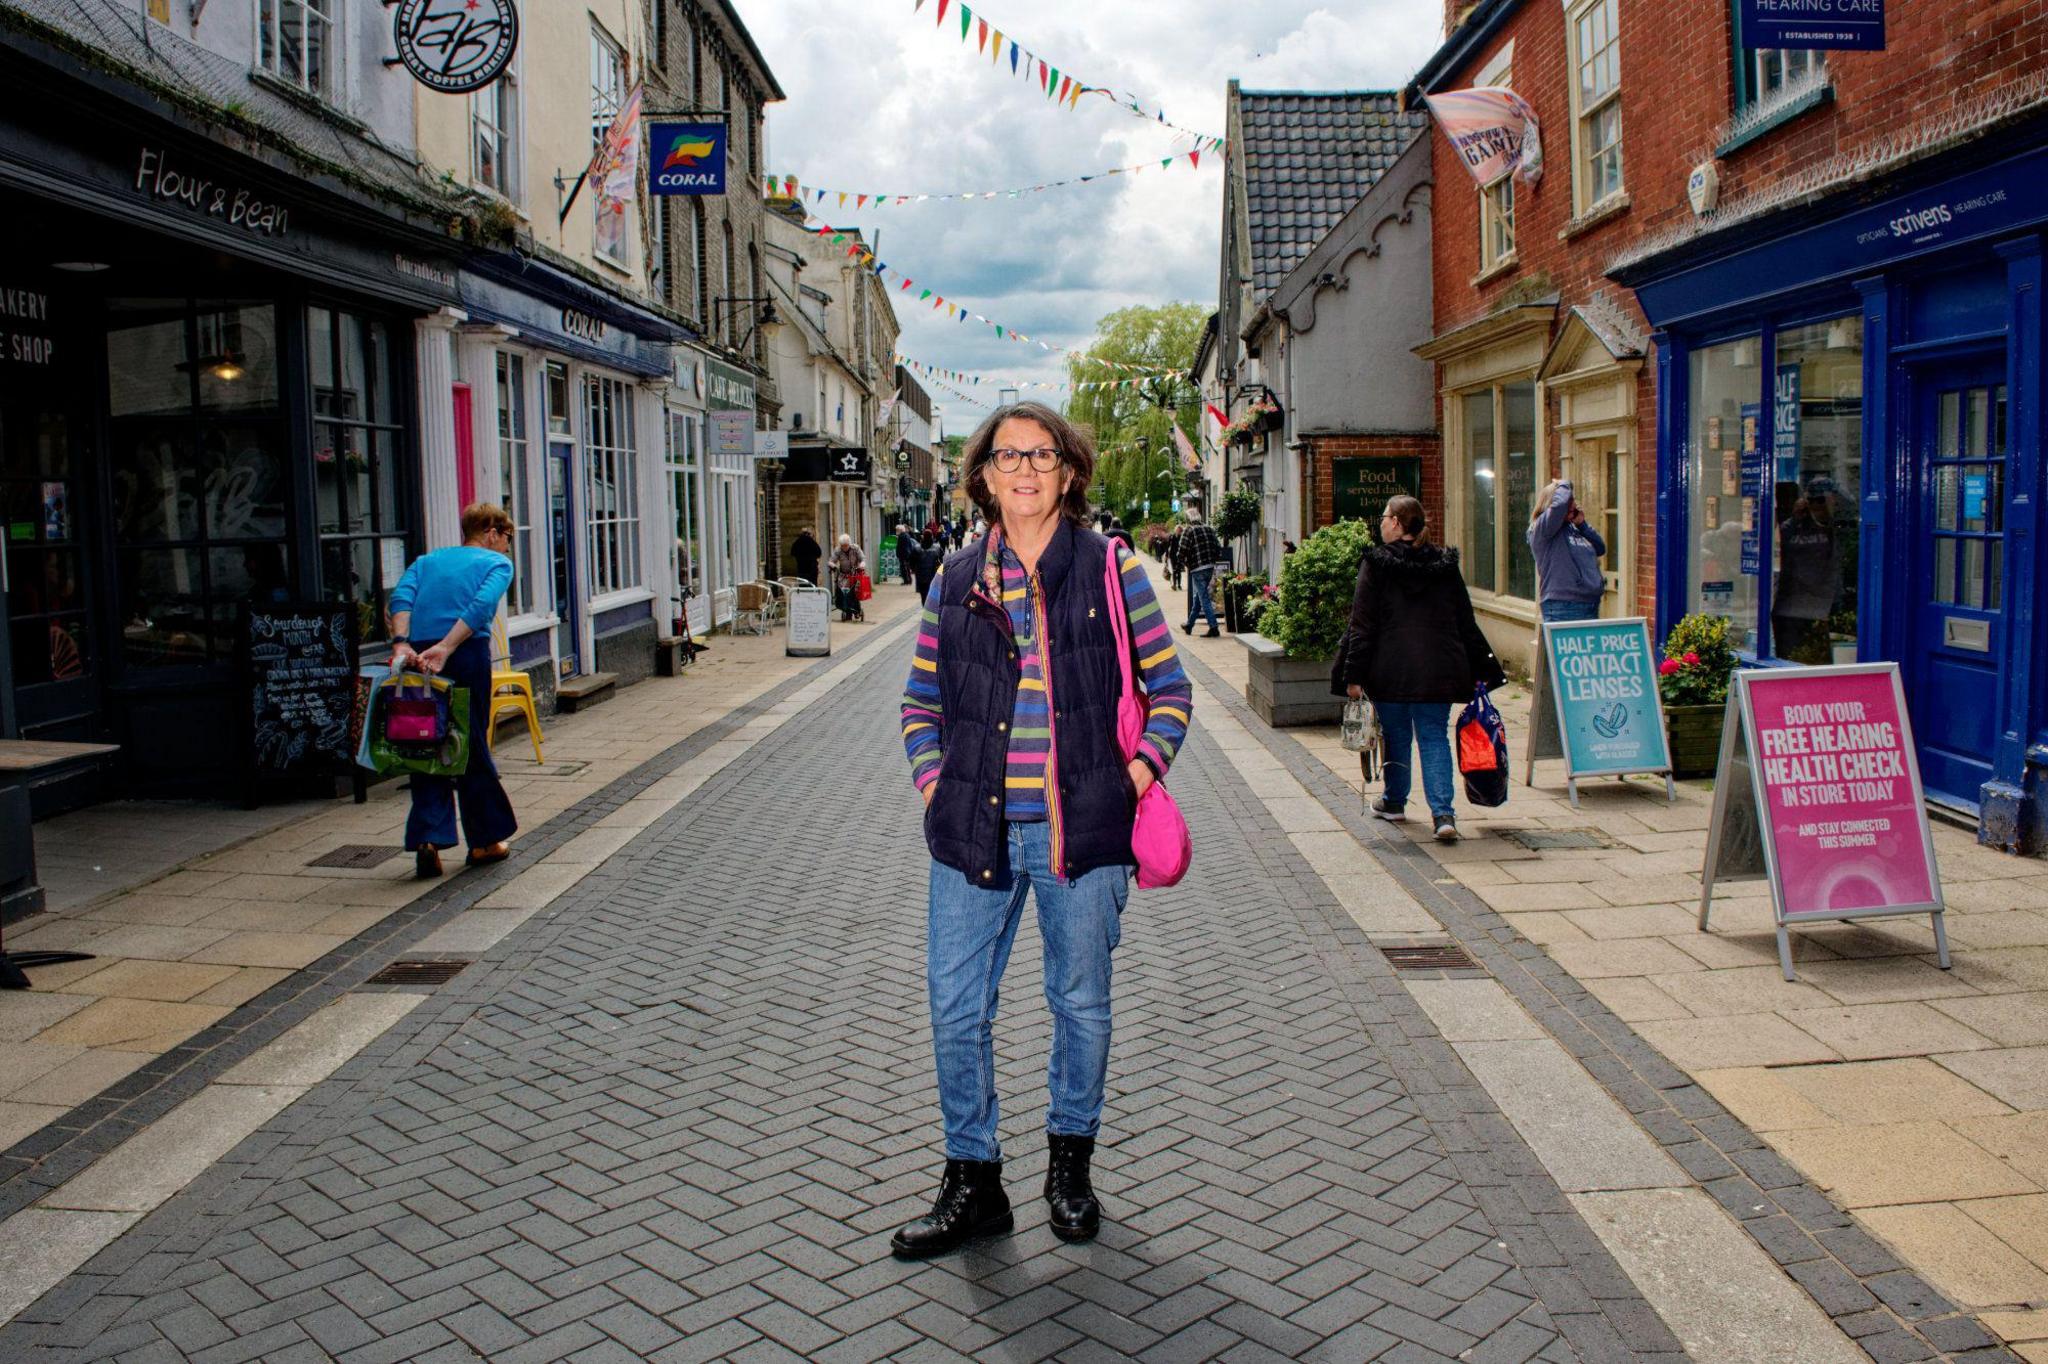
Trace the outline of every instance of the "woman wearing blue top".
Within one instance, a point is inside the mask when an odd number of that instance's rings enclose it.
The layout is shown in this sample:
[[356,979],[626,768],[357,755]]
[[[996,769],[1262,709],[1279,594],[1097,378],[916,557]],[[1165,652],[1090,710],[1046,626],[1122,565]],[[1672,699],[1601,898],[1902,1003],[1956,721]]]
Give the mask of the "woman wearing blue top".
[[[489,752],[485,709],[491,690],[490,628],[512,578],[513,521],[502,507],[480,502],[464,509],[461,518],[463,545],[433,551],[414,561],[391,592],[389,607],[393,671],[408,668],[429,674],[444,674],[456,687],[465,689],[470,710],[468,763],[465,772],[454,777],[414,775],[411,780],[412,807],[406,826],[405,847],[416,854],[416,874],[423,879],[442,873],[439,851],[457,842],[456,807],[459,799],[462,837],[469,847],[467,865],[476,866],[502,860],[510,854],[506,841],[517,828],[516,819]],[[418,640],[434,641],[423,649],[415,647]]]

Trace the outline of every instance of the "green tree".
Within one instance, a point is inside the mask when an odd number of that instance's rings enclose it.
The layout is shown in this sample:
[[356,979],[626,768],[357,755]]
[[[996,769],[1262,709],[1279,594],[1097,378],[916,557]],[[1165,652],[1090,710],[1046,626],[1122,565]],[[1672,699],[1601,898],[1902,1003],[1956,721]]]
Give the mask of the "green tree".
[[[1084,354],[1097,359],[1181,372],[1139,374],[1075,357],[1068,360],[1069,379],[1076,384],[1068,404],[1068,416],[1092,429],[1100,455],[1093,493],[1096,502],[1135,526],[1149,496],[1155,518],[1187,485],[1171,431],[1176,422],[1194,445],[1199,441],[1200,392],[1186,376],[1208,314],[1203,306],[1186,301],[1154,306],[1133,305],[1107,315],[1099,321],[1096,337]],[[1141,378],[1138,384],[1083,389],[1080,384],[1122,378]]]

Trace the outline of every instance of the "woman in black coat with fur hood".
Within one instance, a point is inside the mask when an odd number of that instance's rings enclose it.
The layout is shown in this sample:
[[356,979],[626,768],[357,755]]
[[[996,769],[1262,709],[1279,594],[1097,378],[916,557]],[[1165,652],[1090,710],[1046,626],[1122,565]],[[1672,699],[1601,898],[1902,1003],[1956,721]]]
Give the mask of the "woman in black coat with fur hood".
[[1337,650],[1332,689],[1372,700],[1386,739],[1384,790],[1369,806],[1379,819],[1403,823],[1412,780],[1408,757],[1413,737],[1437,840],[1451,843],[1458,838],[1453,805],[1455,775],[1447,736],[1451,707],[1471,700],[1478,683],[1497,688],[1506,681],[1500,665],[1479,629],[1459,566],[1458,550],[1427,544],[1423,505],[1411,496],[1396,496],[1388,502],[1380,524],[1380,544],[1369,547],[1360,566],[1348,628]]

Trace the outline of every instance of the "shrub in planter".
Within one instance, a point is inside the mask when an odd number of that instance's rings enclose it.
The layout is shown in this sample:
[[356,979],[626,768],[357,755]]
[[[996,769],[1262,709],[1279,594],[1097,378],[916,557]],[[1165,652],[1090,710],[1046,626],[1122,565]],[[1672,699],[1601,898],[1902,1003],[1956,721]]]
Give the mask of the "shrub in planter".
[[1230,574],[1220,576],[1213,586],[1217,603],[1226,618],[1226,628],[1229,633],[1238,633],[1252,629],[1246,622],[1247,603],[1261,599],[1268,588],[1268,579],[1262,574]]
[[1676,623],[1664,645],[1665,658],[1659,666],[1659,689],[1664,705],[1674,776],[1713,776],[1718,761],[1727,695],[1738,659],[1728,640],[1728,622],[1725,618],[1695,613]]
[[1347,624],[1360,563],[1369,543],[1368,528],[1363,521],[1341,521],[1317,531],[1285,558],[1276,604],[1263,615],[1259,632],[1283,646],[1290,657],[1306,659],[1332,658]]

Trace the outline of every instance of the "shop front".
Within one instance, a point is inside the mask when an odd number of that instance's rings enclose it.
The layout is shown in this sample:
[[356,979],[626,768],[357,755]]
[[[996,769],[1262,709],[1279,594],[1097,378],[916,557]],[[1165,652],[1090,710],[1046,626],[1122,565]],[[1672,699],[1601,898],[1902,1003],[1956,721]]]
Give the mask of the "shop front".
[[704,580],[711,599],[710,617],[714,626],[730,623],[736,610],[737,585],[758,579],[760,515],[754,444],[756,426],[756,382],[753,373],[717,359],[707,359],[707,446],[698,488],[702,501]]
[[873,460],[865,447],[834,442],[824,437],[792,436],[789,454],[780,480],[781,522],[785,532],[781,553],[784,574],[796,574],[797,568],[789,547],[800,529],[808,524],[828,555],[842,533],[850,536],[868,554],[872,572],[879,572],[879,538],[871,491]]
[[2048,227],[2048,149],[2040,131],[2004,135],[1805,207],[1714,232],[1616,268],[1658,330],[1657,611],[1660,631],[1691,611],[1726,617],[1741,654],[1761,666],[1897,659],[1900,664],[1929,800],[1977,821],[1981,840],[2015,850],[2039,850],[2048,831],[2048,623],[2033,607],[2043,570],[2042,228]]
[[[503,502],[516,524],[515,580],[506,602],[509,654],[514,666],[529,672],[544,703],[566,679],[604,672],[626,685],[652,673],[657,635],[667,634],[673,611],[673,548],[668,530],[669,397],[674,371],[670,348],[686,334],[672,323],[557,266],[528,257],[489,255],[473,258],[461,273],[461,322],[453,329],[462,388],[457,393],[453,479],[435,505],[445,510],[485,494]],[[495,440],[464,442],[469,429],[495,433]]]
[[318,598],[353,602],[367,649],[384,637],[384,602],[411,555],[421,547],[418,337],[455,302],[454,267],[433,227],[374,212],[311,180],[173,129],[137,133],[131,124],[44,104],[33,126],[7,122],[0,148],[0,358],[0,612],[0,732],[9,737],[114,742],[121,752],[104,772],[35,793],[38,815],[107,795],[203,795],[239,790],[248,687],[236,660],[248,605]]

